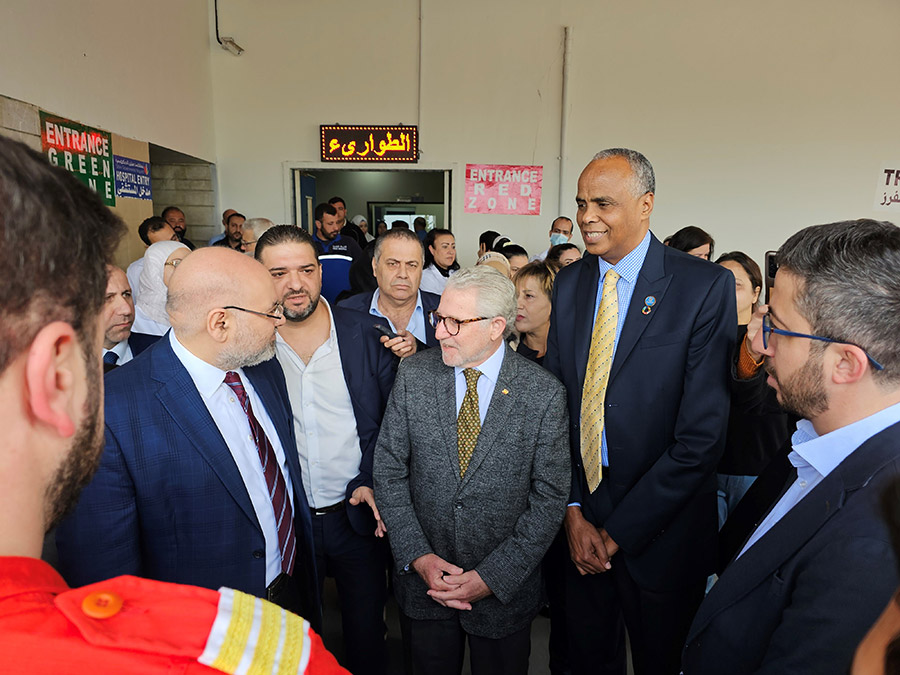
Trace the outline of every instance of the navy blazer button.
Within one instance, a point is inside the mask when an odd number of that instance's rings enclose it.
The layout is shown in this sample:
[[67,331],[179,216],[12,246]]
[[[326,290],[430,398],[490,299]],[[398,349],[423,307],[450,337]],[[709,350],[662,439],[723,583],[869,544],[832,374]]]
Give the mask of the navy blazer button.
[[463,508],[463,504],[460,502],[455,503],[456,509],[461,509]]
[[263,550],[259,549],[252,551],[252,555],[254,559],[259,559],[263,558],[265,554]]

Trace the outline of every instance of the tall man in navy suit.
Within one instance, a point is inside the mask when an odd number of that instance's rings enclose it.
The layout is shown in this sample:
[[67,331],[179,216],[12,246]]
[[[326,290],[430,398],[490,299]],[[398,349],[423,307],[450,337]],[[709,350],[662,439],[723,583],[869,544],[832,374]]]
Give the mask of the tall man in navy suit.
[[125,272],[117,266],[107,265],[108,276],[106,293],[102,310],[102,318],[104,326],[103,363],[106,371],[129,362],[138,354],[157,341],[160,337],[137,333],[133,333],[131,329],[135,318],[134,303],[132,291]]
[[384,528],[374,501],[372,471],[374,449],[395,372],[395,358],[381,345],[370,315],[338,307],[332,308],[321,295],[322,269],[312,237],[299,227],[283,225],[268,229],[257,242],[255,255],[272,277],[287,320],[280,328],[276,343],[277,358],[286,376],[297,444],[289,450],[298,459],[303,473],[297,489],[303,490],[310,505],[320,588],[326,575],[335,577],[340,601],[347,669],[358,675],[380,674],[386,671],[384,605],[387,595]]
[[276,601],[318,623],[319,610],[309,508],[302,487],[286,385],[274,355],[275,328],[283,323],[282,310],[269,274],[251,258],[223,248],[206,248],[191,254],[171,277],[167,307],[173,329],[127,367],[114,370],[106,378],[106,443],[97,475],[84,492],[75,512],[58,530],[57,541],[63,573],[71,584],[80,585],[123,574],[209,587],[227,586]]
[[678,673],[680,648],[715,562],[716,508],[715,468],[724,445],[728,413],[728,357],[733,347],[736,314],[733,278],[728,271],[663,246],[648,230],[654,203],[655,180],[652,167],[640,152],[613,148],[597,154],[578,178],[577,219],[588,252],[583,259],[561,270],[555,284],[545,366],[567,385],[573,467],[571,496],[564,524],[573,564],[567,567],[566,615],[571,667],[575,673],[626,673],[624,623],[630,637],[635,673]]
[[782,406],[802,417],[786,451],[793,470],[782,493],[746,541],[704,601],[692,623],[682,665],[687,675],[722,673],[847,673],[856,647],[898,586],[896,567],[888,533],[880,517],[879,498],[883,488],[900,474],[900,343],[896,340],[900,307],[900,230],[891,223],[861,220],[809,227],[791,237],[777,253],[778,270],[767,315],[753,341],[753,350],[765,356],[769,380]]
[[393,228],[376,240],[372,265],[378,288],[373,291],[354,295],[340,302],[340,306],[364,312],[380,318],[398,337],[388,339],[386,335],[381,341],[385,347],[401,358],[412,355],[418,350],[439,345],[429,318],[431,313],[437,309],[440,302],[440,295],[419,290],[424,262],[424,249],[417,235],[408,229]]

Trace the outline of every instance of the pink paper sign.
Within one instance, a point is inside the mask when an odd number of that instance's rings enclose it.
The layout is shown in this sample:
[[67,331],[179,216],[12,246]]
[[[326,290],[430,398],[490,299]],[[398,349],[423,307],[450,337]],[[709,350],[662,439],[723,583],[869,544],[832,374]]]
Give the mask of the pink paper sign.
[[530,215],[540,215],[542,183],[542,166],[467,164],[465,182],[465,212],[472,213]]

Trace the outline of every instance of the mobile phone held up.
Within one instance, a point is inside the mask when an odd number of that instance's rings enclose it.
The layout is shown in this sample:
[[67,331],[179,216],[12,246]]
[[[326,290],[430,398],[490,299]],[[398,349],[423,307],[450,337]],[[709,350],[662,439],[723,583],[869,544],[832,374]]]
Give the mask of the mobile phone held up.
[[390,330],[391,329],[383,324],[378,323],[373,325],[373,328],[381,334],[389,339],[392,339],[398,337],[397,334]]

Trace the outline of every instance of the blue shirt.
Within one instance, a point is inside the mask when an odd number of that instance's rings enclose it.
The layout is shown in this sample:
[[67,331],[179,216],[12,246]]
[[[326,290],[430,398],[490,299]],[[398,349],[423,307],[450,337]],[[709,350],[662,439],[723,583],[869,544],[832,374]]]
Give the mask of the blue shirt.
[[[476,387],[479,401],[479,412],[481,424],[483,424],[494,391],[506,350],[505,343],[501,342],[495,352],[484,362],[475,368],[483,374],[478,379]],[[454,367],[455,378],[456,410],[458,417],[467,388],[466,380],[463,367]]]
[[[424,311],[422,301],[421,292],[417,292],[417,302],[413,313],[406,327],[407,331],[413,334],[415,338],[424,344],[426,343],[425,322]],[[378,308],[378,300],[380,296],[380,289],[376,289],[371,300],[369,311],[370,314],[387,320],[391,329],[396,333],[398,330],[388,317],[384,316]]]
[[742,555],[763,536],[842,462],[864,443],[877,434],[900,421],[900,402],[865,418],[821,436],[817,435],[810,421],[805,419],[798,422],[796,430],[792,437],[793,450],[788,457],[791,463],[797,470],[797,478],[750,537],[738,556]]
[[[614,270],[620,277],[616,284],[618,311],[613,357],[614,357],[628,311],[638,276],[643,265],[650,245],[651,236],[648,230],[640,244],[613,266],[598,256],[598,263],[600,275],[592,325],[596,322],[597,315],[602,299],[603,281],[608,270]],[[601,440],[601,458],[603,466],[609,467],[605,424]]]

